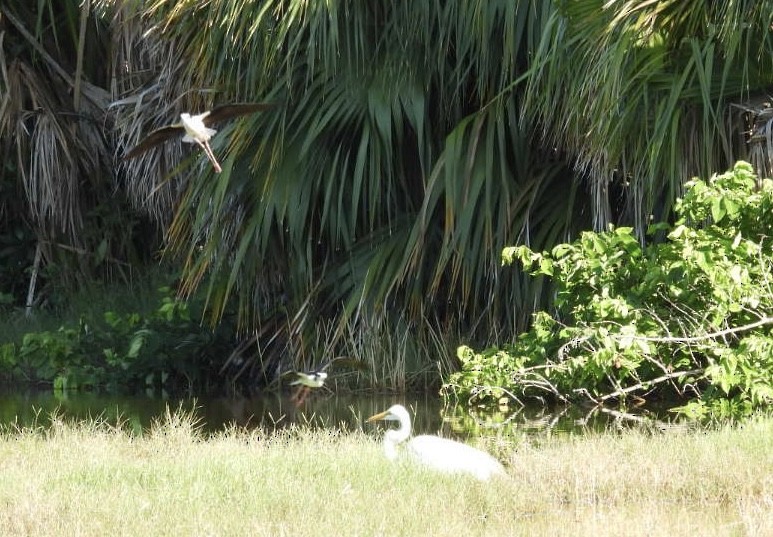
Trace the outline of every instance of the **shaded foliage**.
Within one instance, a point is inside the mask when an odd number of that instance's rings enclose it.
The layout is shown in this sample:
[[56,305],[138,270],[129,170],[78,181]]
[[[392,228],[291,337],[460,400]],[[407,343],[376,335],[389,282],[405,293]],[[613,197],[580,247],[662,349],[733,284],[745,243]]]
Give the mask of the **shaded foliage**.
[[[505,340],[529,324],[531,311],[549,297],[541,282],[499,267],[499,251],[509,243],[542,249],[574,237],[579,230],[614,222],[632,225],[640,240],[651,217],[667,218],[686,178],[725,167],[746,151],[743,133],[763,105],[750,103],[772,83],[771,2],[705,3],[612,1],[373,2],[277,0],[105,0],[31,3],[13,0],[2,5],[0,141],[4,155],[17,155],[11,173],[27,204],[23,216],[35,233],[50,267],[63,281],[100,271],[109,278],[152,256],[163,228],[168,258],[182,265],[182,295],[203,291],[212,324],[234,311],[243,334],[256,339],[259,370],[280,362],[305,364],[321,360],[320,354],[339,353],[351,330],[390,322],[396,335],[411,333],[417,342],[435,341],[434,333],[448,334],[447,349],[460,341]],[[224,126],[212,145],[225,170],[216,176],[198,152],[181,143],[168,143],[132,161],[118,161],[144,134],[186,112],[235,101],[275,101],[278,107]],[[438,360],[419,344],[412,359],[422,371]],[[153,225],[124,207],[124,194],[138,213],[152,217]],[[764,150],[754,163],[769,161]],[[442,358],[441,373],[453,366]]]
[[226,321],[213,331],[199,325],[201,301],[181,302],[170,288],[161,288],[155,295],[157,302],[149,312],[108,310],[101,314],[83,314],[77,322],[64,324],[54,330],[29,331],[20,340],[0,345],[0,379],[7,383],[28,383],[50,385],[56,391],[95,389],[124,393],[146,392],[150,394],[220,392],[230,388],[216,379],[224,356],[230,352],[233,327]]
[[[718,169],[725,169],[738,159],[747,157],[748,106],[767,95],[773,82],[773,42],[770,29],[773,18],[773,3],[768,1],[706,2],[615,0],[556,1],[558,7],[544,23],[541,43],[535,48],[522,109],[524,116],[540,125],[544,140],[568,153],[587,177],[593,198],[594,228],[601,231],[609,223],[628,223],[642,237],[653,215],[656,220],[668,218],[686,180],[695,175],[706,176]],[[765,157],[754,160],[760,164],[771,159],[773,147],[769,141]]]
[[[0,205],[8,226],[4,239],[16,238],[10,246],[17,250],[15,256],[25,260],[25,269],[41,275],[42,284],[51,284],[44,293],[34,287],[32,295],[38,302],[54,295],[54,288],[79,285],[95,278],[128,278],[133,264],[148,260],[160,237],[128,204],[116,187],[114,174],[112,125],[107,114],[108,105],[113,99],[111,86],[118,66],[113,60],[112,37],[104,11],[92,11],[92,2],[11,1],[0,6],[0,149],[4,164],[1,174]],[[25,296],[20,290],[23,274],[13,282],[13,303],[20,304]],[[42,254],[42,264],[31,267],[36,247]]]
[[473,2],[434,4],[404,2],[391,6],[353,2],[308,3],[296,2],[211,1],[202,10],[199,2],[157,0],[148,4],[149,35],[158,54],[157,76],[120,102],[133,121],[119,120],[119,140],[128,147],[136,141],[135,134],[165,123],[179,111],[232,100],[279,101],[280,107],[229,126],[215,143],[215,151],[225,155],[223,173],[215,176],[198,162],[187,174],[167,179],[166,173],[179,162],[168,147],[128,164],[127,172],[143,178],[141,192],[164,191],[151,210],[166,215],[167,199],[178,200],[169,230],[169,252],[183,259],[186,292],[205,284],[215,320],[233,298],[245,328],[275,324],[272,342],[302,337],[322,319],[337,318],[340,337],[348,322],[393,311],[419,332],[425,322],[465,337],[487,337],[491,330],[511,333],[525,324],[530,306],[541,291],[518,276],[501,278],[498,251],[509,241],[550,244],[584,222],[577,212],[577,185],[554,151],[532,144],[536,136],[519,120],[519,99],[513,81],[527,69],[529,51],[540,38],[539,16],[550,4],[491,2],[484,8]]

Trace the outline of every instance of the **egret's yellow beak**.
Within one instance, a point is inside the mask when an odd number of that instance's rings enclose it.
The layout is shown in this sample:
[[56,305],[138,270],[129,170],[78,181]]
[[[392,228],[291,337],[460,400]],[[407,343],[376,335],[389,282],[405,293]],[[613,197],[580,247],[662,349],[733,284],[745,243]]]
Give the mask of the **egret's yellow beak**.
[[367,419],[366,422],[368,423],[376,421],[385,419],[389,414],[388,410],[383,412],[379,413],[372,416]]

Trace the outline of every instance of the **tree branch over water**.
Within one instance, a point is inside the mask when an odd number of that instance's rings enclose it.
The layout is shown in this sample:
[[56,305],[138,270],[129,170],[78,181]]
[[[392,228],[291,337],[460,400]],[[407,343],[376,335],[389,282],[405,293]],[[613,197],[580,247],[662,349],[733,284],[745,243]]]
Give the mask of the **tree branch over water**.
[[680,337],[669,336],[667,337],[645,336],[629,335],[619,335],[615,337],[618,339],[630,339],[644,341],[663,343],[692,343],[704,341],[708,339],[714,339],[728,335],[747,331],[769,324],[773,324],[773,317],[765,316],[757,321],[741,326],[705,334],[700,336]]

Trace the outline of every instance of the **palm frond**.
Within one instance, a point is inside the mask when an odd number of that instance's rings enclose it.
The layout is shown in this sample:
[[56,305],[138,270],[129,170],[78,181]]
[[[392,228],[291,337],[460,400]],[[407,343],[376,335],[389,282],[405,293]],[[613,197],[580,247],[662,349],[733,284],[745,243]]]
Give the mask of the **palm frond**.
[[[0,18],[4,22],[0,58],[1,87],[5,90],[0,101],[0,145],[5,155],[14,155],[16,173],[28,215],[47,260],[59,259],[61,279],[91,276],[94,267],[102,267],[105,260],[121,260],[134,253],[131,236],[117,237],[117,229],[125,235],[129,228],[126,207],[121,207],[113,179],[112,136],[107,107],[112,98],[108,85],[113,64],[107,53],[110,36],[103,11],[90,9],[90,2],[71,1],[55,3],[48,1],[32,3],[15,0],[0,5]],[[115,266],[119,273],[123,270],[118,262]]]
[[[492,322],[515,328],[525,325],[540,288],[499,265],[501,247],[517,241],[548,242],[571,233],[584,217],[576,207],[582,198],[555,150],[538,147],[533,133],[520,121],[520,78],[539,39],[548,3],[454,2],[441,5],[406,1],[388,5],[342,1],[329,2],[221,0],[207,2],[154,0],[144,13],[151,26],[144,34],[161,49],[156,78],[124,96],[118,109],[127,110],[140,98],[132,123],[145,125],[142,132],[165,123],[174,112],[166,109],[158,123],[153,115],[175,98],[189,106],[202,95],[220,102],[281,100],[285,105],[227,127],[221,138],[227,156],[222,175],[190,173],[174,179],[176,199],[167,252],[185,262],[185,293],[204,285],[215,320],[232,306],[241,314],[244,329],[270,323],[300,337],[308,324],[335,317],[340,338],[360,319],[387,313],[408,322],[430,319],[483,335]],[[150,156],[132,162],[137,174],[153,178],[143,190],[146,196],[171,169]],[[283,308],[275,308],[277,294],[286,297]],[[287,315],[287,323],[275,323],[277,315]]]
[[[726,169],[742,152],[733,134],[740,125],[727,128],[724,119],[731,102],[747,98],[751,92],[763,90],[773,82],[770,69],[771,48],[770,27],[773,5],[768,2],[741,2],[693,5],[677,1],[643,2],[621,1],[584,1],[565,3],[554,11],[533,61],[523,109],[525,118],[541,126],[546,142],[565,148],[576,161],[576,166],[594,186],[595,227],[599,230],[612,220],[634,223],[642,234],[654,212],[656,218],[666,218],[683,182],[694,175],[705,176],[718,169]],[[629,206],[619,215],[609,214],[607,197],[610,189],[622,190]]]

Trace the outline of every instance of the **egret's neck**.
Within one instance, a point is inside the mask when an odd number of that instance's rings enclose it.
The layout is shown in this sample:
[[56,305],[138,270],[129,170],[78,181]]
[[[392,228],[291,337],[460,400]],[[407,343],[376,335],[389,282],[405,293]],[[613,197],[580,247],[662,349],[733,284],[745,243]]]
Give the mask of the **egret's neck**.
[[398,428],[388,430],[384,437],[384,451],[386,456],[389,460],[393,460],[397,458],[397,445],[407,440],[411,433],[411,424],[409,416],[400,419]]
[[397,444],[402,440],[395,438],[394,433],[398,432],[394,430],[388,430],[384,437],[383,446],[385,455],[387,459],[392,461],[397,459],[398,454],[397,451]]

